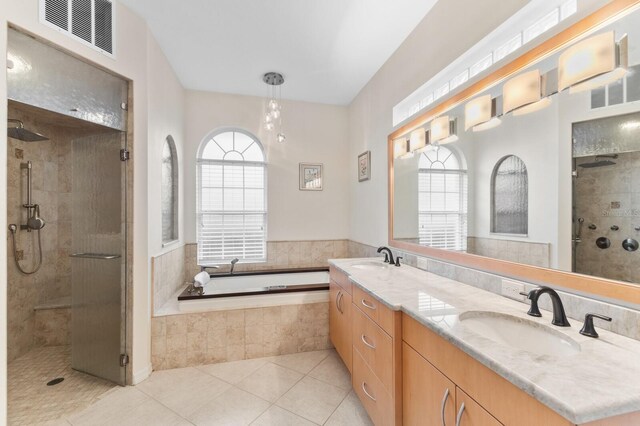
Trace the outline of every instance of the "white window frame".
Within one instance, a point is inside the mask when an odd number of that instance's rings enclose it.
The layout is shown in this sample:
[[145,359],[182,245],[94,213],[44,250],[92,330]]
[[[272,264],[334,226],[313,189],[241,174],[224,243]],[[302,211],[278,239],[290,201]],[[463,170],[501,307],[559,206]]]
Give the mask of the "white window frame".
[[[418,237],[420,245],[427,245],[431,247],[457,251],[466,252],[467,248],[468,228],[468,200],[466,199],[468,192],[467,172],[463,167],[463,162],[459,155],[452,149],[439,147],[440,150],[445,149],[455,158],[458,164],[458,169],[437,169],[420,167],[421,159],[419,161],[418,168],[418,194],[423,193],[432,194],[431,188],[427,189],[421,187],[421,175],[424,174],[454,174],[459,176],[459,187],[458,191],[460,208],[456,211],[442,211],[422,210],[418,209],[418,227],[419,225]],[[422,229],[422,217],[427,215],[444,217],[449,216],[457,216],[457,225],[460,229],[460,233],[459,240],[455,242],[455,246],[452,247],[447,244],[438,244],[434,245],[431,239],[424,236]],[[431,161],[427,156],[427,161]]]
[[[264,263],[267,259],[267,237],[268,233],[267,224],[268,220],[267,193],[268,184],[267,179],[267,164],[266,153],[264,147],[258,138],[249,132],[242,129],[229,127],[218,129],[208,134],[202,141],[198,150],[196,162],[197,185],[196,192],[196,235],[198,246],[196,257],[199,266],[212,266],[222,264],[226,264],[235,257],[238,257],[240,263]],[[218,210],[205,212],[202,211],[201,197],[202,191],[202,177],[201,166],[204,164],[219,165],[257,165],[262,166],[264,175],[263,180],[264,210],[260,211],[251,211],[247,210],[233,211]],[[245,258],[234,256],[220,258],[205,262],[201,261],[201,238],[200,233],[202,226],[202,219],[205,214],[226,215],[263,215],[263,256],[260,258]],[[209,143],[215,143],[214,138],[219,135],[230,132],[243,134],[252,139],[254,143],[258,145],[262,153],[263,161],[214,160],[203,158],[203,154],[206,148]],[[224,183],[223,185],[223,195],[224,193]]]

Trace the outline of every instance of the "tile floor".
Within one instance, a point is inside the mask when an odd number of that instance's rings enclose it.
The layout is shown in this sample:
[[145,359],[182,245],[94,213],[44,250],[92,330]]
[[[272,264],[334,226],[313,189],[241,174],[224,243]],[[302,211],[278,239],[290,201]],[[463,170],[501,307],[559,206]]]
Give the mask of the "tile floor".
[[[97,401],[99,397],[117,386],[112,383],[71,369],[71,352],[69,346],[38,347],[8,364],[8,425],[31,425],[47,423],[84,409]],[[64,381],[54,386],[47,386],[46,382],[59,377],[65,377]]]
[[327,350],[232,362],[154,372],[149,379],[134,387],[119,387],[102,396],[96,403],[81,411],[51,424],[60,425],[232,425],[261,425],[296,426],[315,425],[348,426],[371,425],[369,418],[351,388],[349,374],[334,350]]

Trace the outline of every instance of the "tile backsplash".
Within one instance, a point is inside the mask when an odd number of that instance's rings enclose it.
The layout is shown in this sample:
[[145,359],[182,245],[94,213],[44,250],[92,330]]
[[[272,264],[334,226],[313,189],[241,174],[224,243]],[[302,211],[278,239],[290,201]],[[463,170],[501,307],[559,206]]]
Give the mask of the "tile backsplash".
[[[640,310],[635,309],[562,291],[558,291],[562,298],[566,313],[569,318],[582,322],[586,313],[597,313],[609,316],[613,319],[612,322],[598,321],[598,327],[633,339],[640,340]],[[501,294],[503,276],[501,276],[481,271],[397,250],[392,251],[404,257],[404,263],[414,267],[498,294]],[[378,248],[349,240],[348,249],[348,258],[381,256],[375,252]],[[539,307],[546,310],[552,310],[550,298],[544,297],[539,300]],[[523,282],[527,291],[534,288],[537,284]],[[523,309],[527,309],[528,302],[523,303]]]

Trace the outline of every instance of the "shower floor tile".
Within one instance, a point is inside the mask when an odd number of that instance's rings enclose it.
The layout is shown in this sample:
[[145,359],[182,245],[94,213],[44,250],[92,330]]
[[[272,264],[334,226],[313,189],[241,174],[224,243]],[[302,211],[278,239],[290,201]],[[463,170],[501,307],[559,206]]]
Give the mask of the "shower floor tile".
[[[104,393],[118,386],[110,382],[71,369],[71,349],[68,345],[36,348],[8,364],[8,425],[65,424],[64,418],[71,414],[82,410],[96,402]],[[53,386],[46,386],[47,382],[58,377],[64,377],[65,381]]]

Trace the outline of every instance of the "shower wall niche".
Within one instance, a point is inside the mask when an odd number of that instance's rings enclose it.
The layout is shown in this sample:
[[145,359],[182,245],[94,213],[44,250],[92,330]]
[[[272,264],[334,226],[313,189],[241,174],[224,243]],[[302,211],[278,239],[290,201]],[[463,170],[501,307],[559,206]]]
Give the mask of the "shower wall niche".
[[[26,201],[26,171],[20,167],[23,162],[32,161],[32,201],[40,205],[40,215],[45,221],[45,227],[41,231],[43,261],[39,270],[31,275],[24,275],[16,268],[11,238],[7,240],[8,306],[8,362],[38,346],[71,345],[71,306],[72,284],[71,252],[74,225],[72,227],[74,142],[83,141],[111,135],[119,140],[120,132],[11,101],[8,110],[8,117],[24,122],[24,127],[48,137],[47,141],[29,142],[8,138],[7,151],[8,163],[7,212],[9,224],[26,224],[27,210],[22,206]],[[22,230],[15,233],[18,258],[24,270],[30,271],[34,269],[38,255],[37,231],[29,232]],[[114,218],[120,222],[120,214]]]

